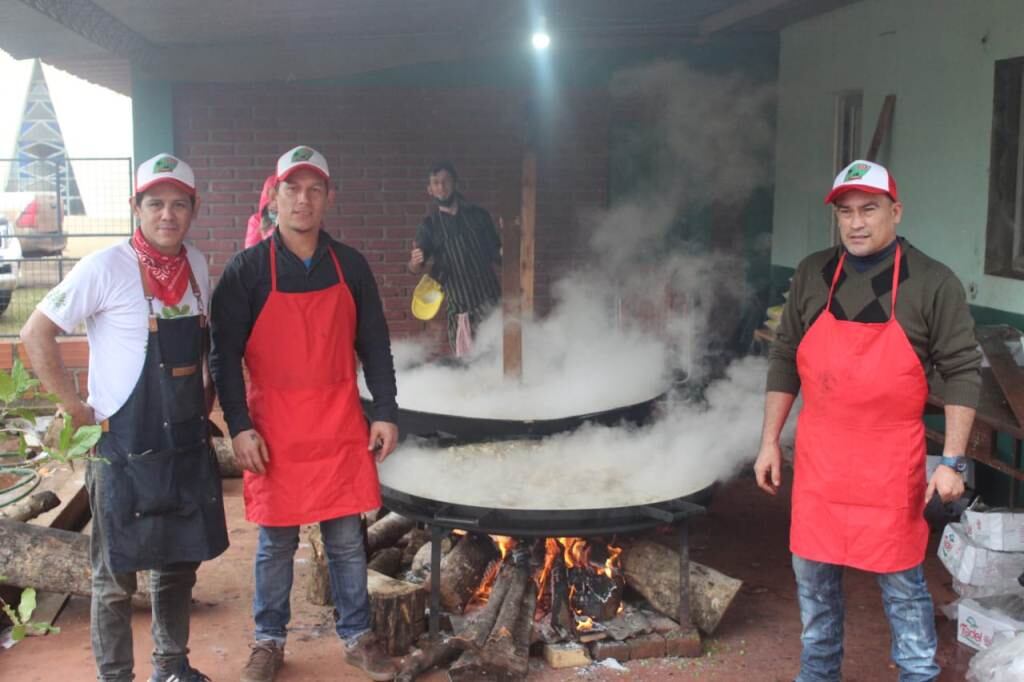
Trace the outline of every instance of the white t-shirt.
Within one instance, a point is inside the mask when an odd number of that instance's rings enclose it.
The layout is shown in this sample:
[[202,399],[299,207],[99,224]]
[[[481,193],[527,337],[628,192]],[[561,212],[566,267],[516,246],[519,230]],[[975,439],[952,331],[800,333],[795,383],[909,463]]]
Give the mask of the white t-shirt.
[[[127,240],[84,257],[58,286],[50,291],[36,307],[68,334],[85,321],[89,346],[88,402],[95,412],[98,423],[116,413],[128,399],[136,385],[143,369],[147,345],[149,307],[143,291],[136,253]],[[194,246],[186,245],[188,259],[201,293],[204,312],[209,310],[210,288],[208,268],[204,257]],[[177,307],[167,306],[157,298],[152,305],[157,315],[165,318],[196,315],[199,311],[190,285]]]

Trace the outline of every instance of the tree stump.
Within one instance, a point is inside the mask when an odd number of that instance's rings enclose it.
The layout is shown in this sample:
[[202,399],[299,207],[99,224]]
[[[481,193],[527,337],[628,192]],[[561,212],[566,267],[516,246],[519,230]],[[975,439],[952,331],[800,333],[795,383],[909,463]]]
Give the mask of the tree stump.
[[307,537],[311,546],[312,554],[310,562],[311,571],[306,586],[306,597],[309,602],[316,605],[324,606],[333,605],[328,567],[321,534],[319,524],[313,524],[309,529]]
[[370,598],[371,627],[390,656],[397,656],[406,654],[411,646],[426,629],[426,593],[421,586],[388,577],[373,570],[368,570],[368,587]]

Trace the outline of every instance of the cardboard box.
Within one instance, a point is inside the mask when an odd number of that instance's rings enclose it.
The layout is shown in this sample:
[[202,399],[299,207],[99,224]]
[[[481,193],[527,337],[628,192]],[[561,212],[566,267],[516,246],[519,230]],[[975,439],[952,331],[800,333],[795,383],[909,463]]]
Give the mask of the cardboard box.
[[[966,463],[967,467],[964,473],[964,480],[967,487],[973,489],[975,488],[975,461],[968,457]],[[930,479],[936,468],[939,464],[941,459],[941,455],[926,455],[926,481]]]
[[1024,571],[1024,552],[1002,552],[982,547],[968,537],[962,523],[949,523],[944,530],[938,546],[938,556],[955,580],[968,585],[977,586],[1007,586],[1006,592],[1012,591],[1012,586],[1017,584],[1017,579]]
[[1024,513],[1014,513],[1004,509],[994,509],[977,502],[964,512],[962,519],[967,535],[971,540],[983,547],[999,551],[1020,552],[1024,551]]
[[992,645],[997,634],[1005,632],[1011,636],[1018,632],[1024,632],[1024,598],[1019,595],[1010,595],[972,599],[964,599],[959,602],[958,611],[958,641],[978,650],[987,649]]
[[976,586],[963,583],[953,578],[952,585],[953,590],[962,598],[975,598],[992,596],[1004,594],[1020,594],[1024,595],[1024,586],[1021,586],[1017,581],[1013,581],[1012,584],[1004,584],[984,586]]

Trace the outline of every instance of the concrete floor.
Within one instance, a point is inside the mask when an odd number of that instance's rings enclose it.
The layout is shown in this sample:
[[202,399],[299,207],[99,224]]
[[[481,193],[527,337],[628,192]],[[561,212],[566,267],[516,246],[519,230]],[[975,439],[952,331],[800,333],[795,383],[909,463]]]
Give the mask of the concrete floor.
[[[693,523],[691,542],[693,558],[746,582],[714,636],[705,639],[703,658],[626,662],[627,673],[596,667],[554,671],[534,659],[529,680],[539,682],[578,680],[630,680],[791,681],[798,671],[800,625],[787,545],[789,488],[773,499],[759,492],[751,479],[744,476],[720,488],[707,516]],[[254,527],[244,521],[240,480],[230,480],[225,486],[232,547],[223,555],[200,569],[192,627],[191,662],[217,681],[235,680],[247,657],[250,634],[251,564],[256,538]],[[88,600],[74,597],[58,620],[61,634],[32,638],[0,653],[0,679],[27,682],[85,682],[94,678],[89,642]],[[363,679],[358,672],[346,666],[330,623],[330,609],[308,605],[303,597],[309,547],[301,547],[293,597],[293,621],[285,665],[278,678],[279,682],[353,681]],[[846,577],[847,611],[844,674],[845,682],[880,682],[897,679],[897,672],[888,659],[889,635],[876,582],[871,575],[850,571]],[[941,681],[962,680],[972,651],[955,642],[955,624],[938,617],[940,639],[939,660],[944,669]],[[936,537],[934,533],[925,566],[936,604],[944,604],[954,599],[949,576],[934,555]],[[151,669],[148,660],[151,645],[148,612],[143,609],[135,613],[137,677],[145,681]],[[422,679],[437,682],[447,677],[437,671]]]

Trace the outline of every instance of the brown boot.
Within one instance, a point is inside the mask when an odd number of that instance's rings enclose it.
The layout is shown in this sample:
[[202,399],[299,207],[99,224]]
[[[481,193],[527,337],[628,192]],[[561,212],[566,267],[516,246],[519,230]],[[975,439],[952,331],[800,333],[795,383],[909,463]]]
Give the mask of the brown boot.
[[240,682],[272,682],[283,663],[284,653],[284,646],[272,640],[261,640],[250,645],[251,651],[249,659],[241,674]]
[[358,637],[354,644],[347,645],[345,649],[345,657],[347,663],[364,671],[370,679],[380,682],[386,682],[394,679],[397,674],[397,668],[376,637],[372,632],[366,632]]

